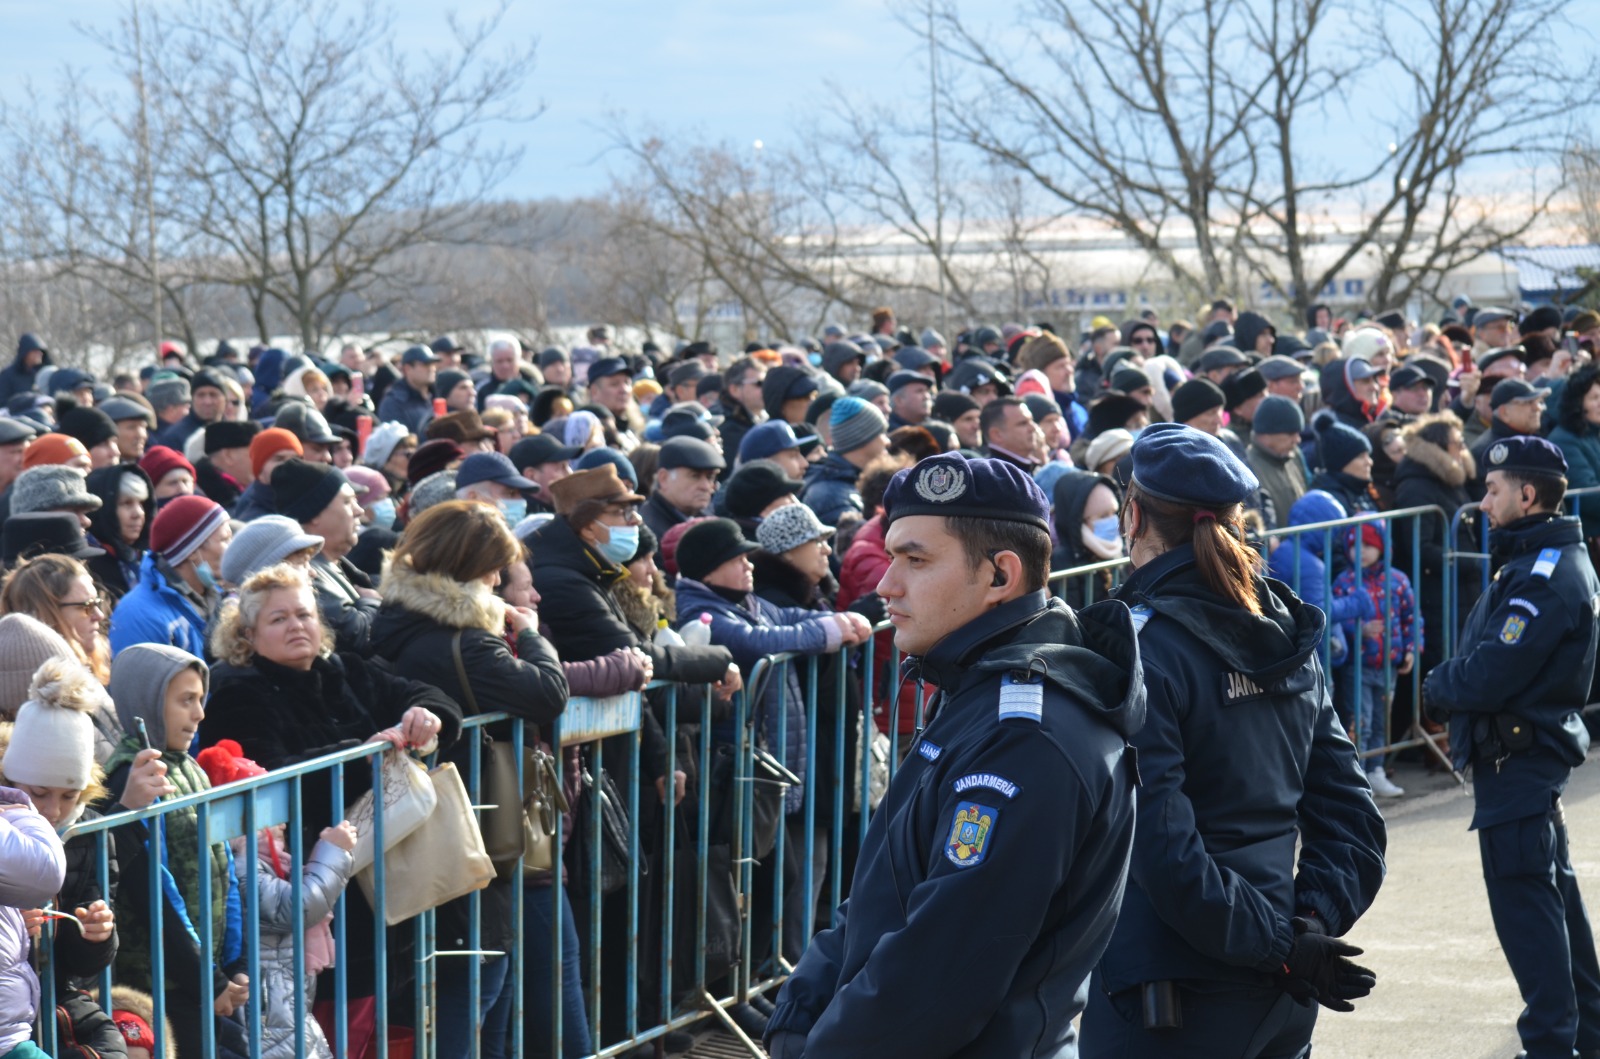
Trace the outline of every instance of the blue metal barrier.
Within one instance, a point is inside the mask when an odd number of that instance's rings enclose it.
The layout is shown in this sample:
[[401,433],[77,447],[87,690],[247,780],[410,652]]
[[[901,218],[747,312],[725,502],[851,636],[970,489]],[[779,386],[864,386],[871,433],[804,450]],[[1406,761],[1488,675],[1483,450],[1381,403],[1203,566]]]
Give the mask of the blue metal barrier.
[[[787,894],[798,887],[798,936],[807,941],[848,894],[851,857],[864,839],[872,811],[872,791],[893,775],[910,743],[900,733],[899,652],[891,648],[881,662],[874,644],[893,630],[882,623],[871,639],[828,656],[769,656],[753,667],[746,690],[719,703],[711,689],[656,683],[646,690],[656,703],[575,700],[547,737],[564,780],[569,751],[576,748],[598,782],[601,762],[615,769],[628,819],[626,884],[611,896],[600,893],[604,822],[598,798],[571,820],[591,857],[550,877],[551,928],[547,943],[531,934],[520,863],[511,886],[511,952],[486,951],[483,896],[471,895],[465,946],[441,945],[434,911],[389,932],[384,925],[385,857],[375,858],[372,958],[375,970],[375,1055],[387,1059],[390,1022],[415,1021],[415,1055],[440,1055],[437,1019],[441,962],[467,960],[467,1004],[480,1011],[486,959],[508,958],[509,1054],[562,1054],[574,1027],[563,1024],[563,908],[569,893],[579,902],[582,987],[591,1057],[613,1056],[711,1018],[758,1054],[728,1010],[785,979],[797,952],[784,950]],[[299,880],[307,833],[343,818],[345,769],[365,766],[378,781],[384,744],[366,744],[213,790],[73,826],[66,836],[94,835],[102,880],[106,881],[114,830],[143,825],[157,838],[173,813],[195,811],[200,849],[242,837],[245,964],[253,992],[244,1014],[251,1050],[260,1050],[260,903],[255,894],[256,835],[264,825],[288,824],[294,919],[303,923],[304,899]],[[1315,534],[1330,555],[1350,529],[1382,520],[1385,563],[1409,570],[1419,605],[1431,584],[1420,575],[1423,528],[1444,525],[1454,541],[1466,515],[1427,506],[1267,532],[1257,543],[1263,554]],[[724,822],[738,920],[736,957],[729,973],[707,963],[711,887],[728,884],[710,868],[717,822]],[[639,716],[652,708],[666,738],[665,773],[688,772],[691,803],[662,807],[660,827],[640,819],[656,799],[654,777],[645,777]],[[338,901],[333,920],[335,944],[330,1042],[339,1056],[350,1052],[351,898]],[[510,727],[520,774],[530,733],[520,721],[496,713],[467,719],[462,777],[474,805],[483,810],[482,728],[502,723]],[[1052,573],[1052,591],[1090,603],[1116,589],[1129,567],[1124,559]],[[784,818],[774,851],[756,858],[756,799],[795,782],[802,786],[801,809]],[[771,689],[780,716],[790,708],[804,710],[805,767],[797,777],[769,765],[786,761],[788,727],[762,731],[763,697]],[[1415,746],[1444,757],[1420,716],[1421,660],[1411,675],[1414,709],[1408,730],[1368,756]],[[207,979],[201,984],[203,1045],[212,1051],[208,973],[220,944],[207,913],[194,923]],[[295,931],[293,1011],[300,1025],[312,1016],[304,944]],[[549,997],[529,996],[530,939],[548,946]],[[159,1010],[171,1008],[160,929],[152,934],[153,989]],[[1457,564],[1473,553],[1453,548],[1443,581],[1447,640],[1455,620]],[[305,820],[307,784],[329,783],[333,820]],[[53,920],[44,927],[44,1012],[54,1010]],[[161,923],[159,863],[150,859],[151,923]],[[1410,527],[1410,554],[1395,555],[1396,527]],[[718,758],[732,772],[729,787],[712,790]],[[203,871],[197,899],[209,913],[211,880]],[[56,1048],[54,1019],[42,1019],[46,1051]],[[384,813],[375,815],[374,845],[383,849]],[[413,1021],[390,1007],[395,998],[416,1010]],[[537,1024],[526,1016],[536,1002],[550,1014]],[[484,1043],[475,1033],[466,1053],[478,1059]],[[559,859],[567,842],[558,818],[555,839]],[[799,677],[801,701],[792,703],[789,676]],[[679,853],[692,842],[694,870]],[[618,712],[632,709],[632,723],[614,722]],[[692,923],[692,950],[678,935]],[[845,708],[859,686],[861,709]],[[102,999],[114,976],[101,974]],[[1359,724],[1359,687],[1351,715]],[[390,947],[408,940],[409,954]],[[119,906],[122,920],[138,912]]]

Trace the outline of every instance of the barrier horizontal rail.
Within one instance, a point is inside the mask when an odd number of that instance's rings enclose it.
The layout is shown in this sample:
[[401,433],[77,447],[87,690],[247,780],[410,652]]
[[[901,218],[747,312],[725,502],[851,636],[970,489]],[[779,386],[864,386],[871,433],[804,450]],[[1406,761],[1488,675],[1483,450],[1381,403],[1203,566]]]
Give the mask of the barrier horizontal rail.
[[[443,944],[433,910],[393,930],[382,924],[387,885],[383,858],[376,858],[371,928],[355,933],[359,897],[341,894],[333,916],[336,962],[332,974],[330,1045],[342,1056],[351,1046],[352,959],[371,964],[374,1055],[387,1059],[390,1027],[413,1024],[416,1056],[456,1054],[438,1035],[439,990],[466,966],[464,1007],[476,1012],[492,983],[485,977],[494,960],[507,959],[510,1055],[564,1055],[586,1038],[585,1055],[604,1059],[710,1018],[758,1052],[730,1010],[784,980],[802,948],[848,894],[851,865],[871,819],[873,795],[891,779],[909,742],[901,714],[925,705],[916,687],[902,696],[891,626],[880,622],[870,639],[826,655],[768,655],[753,667],[746,690],[720,701],[709,687],[653,683],[641,699],[606,703],[574,699],[570,735],[561,720],[548,735],[565,783],[570,751],[592,769],[614,774],[626,819],[626,881],[615,893],[601,893],[602,804],[589,798],[568,835],[558,818],[553,838],[568,874],[552,873],[542,894],[516,872],[510,900],[511,953],[485,947],[484,894],[471,895],[465,945]],[[384,745],[367,743],[222,787],[72,826],[62,837],[93,840],[103,891],[116,830],[142,826],[159,850],[165,820],[193,810],[198,852],[284,823],[292,862],[303,865],[307,835],[343,817],[348,769],[367,769],[377,778]],[[1424,506],[1268,531],[1258,543],[1265,554],[1313,535],[1328,556],[1350,530],[1375,521],[1383,525],[1384,561],[1420,574],[1423,527],[1456,533],[1462,515]],[[531,729],[502,713],[467,718],[455,756],[474,804],[483,811],[483,730],[508,725],[520,770]],[[1050,587],[1059,594],[1081,584],[1089,599],[1113,590],[1130,566],[1123,558],[1051,573]],[[643,742],[643,728],[654,722],[665,740],[659,765],[667,777],[685,770],[691,799],[682,807],[660,805]],[[250,887],[240,896],[243,964],[253,983],[260,984],[260,904]],[[765,730],[769,694],[779,716],[803,709],[806,751],[800,775],[786,775],[789,726]],[[758,809],[770,815],[774,792],[800,784],[800,808],[778,816],[777,839],[770,853],[756,849]],[[298,1023],[309,1017],[312,998],[303,939],[295,931],[292,1010]],[[732,967],[708,955],[708,920],[725,913],[737,917]],[[152,931],[151,986],[160,1010],[172,1010],[163,948],[178,941]],[[1365,756],[1425,745],[1442,758],[1437,737],[1421,729],[1420,696],[1414,693],[1410,731]],[[54,922],[43,927],[44,1012],[55,1003]],[[206,914],[193,925],[202,969],[215,965],[220,943]],[[161,923],[160,861],[147,857],[148,922]],[[207,1054],[215,1054],[215,1026],[207,1019],[209,978],[179,990],[206,999],[199,1037]],[[252,1055],[261,1049],[260,994],[254,987],[244,1018]],[[307,821],[305,799],[326,783],[334,819]],[[245,879],[254,882],[260,861],[255,841],[241,847]],[[294,922],[303,922],[304,899],[297,872],[291,877]],[[200,872],[197,905],[211,908],[210,873]],[[56,1048],[54,1019],[44,1017],[40,1027],[47,1051]],[[1437,579],[1413,576],[1419,608]],[[465,1055],[498,1054],[475,1033]],[[1442,588],[1448,613],[1456,567],[1449,564]],[[384,812],[374,821],[375,843],[383,846]],[[578,864],[570,843],[582,839],[587,859]],[[730,906],[717,906],[711,890],[732,894]],[[562,929],[569,906],[582,930]],[[581,1006],[562,990],[578,979]],[[1327,599],[1334,575],[1325,564],[1322,588]],[[1410,547],[1398,549],[1396,531],[1409,531]],[[98,976],[103,998],[113,977],[109,970]],[[530,893],[544,911],[542,919],[529,909]],[[296,1036],[295,1055],[306,1055],[304,1036]],[[1422,677],[1420,663],[1410,676],[1414,692]],[[1359,725],[1359,698],[1350,711]]]

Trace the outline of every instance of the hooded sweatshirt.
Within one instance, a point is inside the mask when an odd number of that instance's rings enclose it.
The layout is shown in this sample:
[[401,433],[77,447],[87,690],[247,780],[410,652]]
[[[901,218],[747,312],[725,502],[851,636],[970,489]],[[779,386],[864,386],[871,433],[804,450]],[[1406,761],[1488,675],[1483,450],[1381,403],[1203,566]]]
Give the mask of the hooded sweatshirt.
[[[202,864],[198,841],[198,815],[194,808],[167,813],[163,818],[166,970],[169,983],[181,982],[186,992],[195,989],[195,975],[184,976],[183,968],[198,959],[199,878],[202,870],[211,872],[211,922],[214,964],[223,965],[237,959],[241,946],[239,896],[226,843],[212,843]],[[209,689],[209,670],[198,657],[166,644],[143,643],[126,646],[115,658],[109,688],[125,735],[106,764],[107,786],[114,798],[122,797],[133,760],[146,747],[138,725],[142,719],[152,748],[167,747],[165,707],[169,685],[183,670],[192,669],[201,676],[203,694]],[[118,977],[129,984],[148,986],[151,982],[151,936],[146,916],[119,917],[118,926],[121,942],[116,963]],[[144,824],[136,823],[117,830],[117,854],[123,869],[124,897],[133,902],[129,888],[147,886],[150,833]],[[198,763],[186,751],[163,749],[160,760],[167,765],[167,778],[177,789],[175,798],[210,789],[211,784]],[[174,958],[186,934],[191,946],[188,961]],[[180,934],[172,932],[173,919],[182,924]]]
[[[90,558],[86,564],[95,580],[110,592],[114,600],[119,599],[140,582],[142,558],[148,549],[149,533],[156,509],[152,486],[147,474],[135,464],[120,463],[90,472],[86,482],[88,491],[102,500],[102,506],[90,514],[90,532],[106,554]],[[123,479],[130,476],[142,479],[146,487],[146,498],[143,502],[145,521],[137,540],[131,545],[123,541],[117,511]]]

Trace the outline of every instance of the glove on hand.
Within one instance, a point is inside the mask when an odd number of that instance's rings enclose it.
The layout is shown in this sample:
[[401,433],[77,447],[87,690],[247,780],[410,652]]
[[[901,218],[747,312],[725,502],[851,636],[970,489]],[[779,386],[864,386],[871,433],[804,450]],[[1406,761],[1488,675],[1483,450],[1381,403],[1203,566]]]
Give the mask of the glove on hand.
[[1364,950],[1321,933],[1321,924],[1298,917],[1292,921],[1297,934],[1284,965],[1286,977],[1282,987],[1299,1001],[1315,1000],[1332,1010],[1346,1012],[1355,1010],[1350,1001],[1370,994],[1377,980],[1374,972],[1351,961],[1349,957],[1361,955]]
[[869,592],[851,603],[846,609],[862,615],[871,625],[876,625],[886,620],[886,602],[874,592]]

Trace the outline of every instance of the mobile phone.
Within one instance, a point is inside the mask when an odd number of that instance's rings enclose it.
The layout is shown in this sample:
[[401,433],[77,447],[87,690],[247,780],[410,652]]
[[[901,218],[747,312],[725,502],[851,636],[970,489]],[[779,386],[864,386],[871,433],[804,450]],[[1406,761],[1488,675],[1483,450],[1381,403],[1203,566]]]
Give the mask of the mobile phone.
[[148,733],[146,722],[143,717],[136,717],[135,722],[139,736],[145,749],[154,749]]

